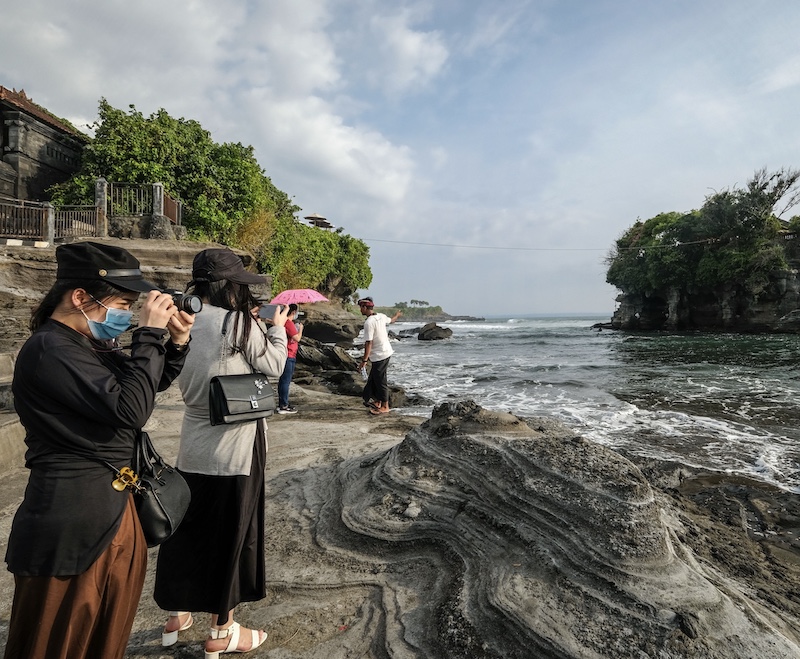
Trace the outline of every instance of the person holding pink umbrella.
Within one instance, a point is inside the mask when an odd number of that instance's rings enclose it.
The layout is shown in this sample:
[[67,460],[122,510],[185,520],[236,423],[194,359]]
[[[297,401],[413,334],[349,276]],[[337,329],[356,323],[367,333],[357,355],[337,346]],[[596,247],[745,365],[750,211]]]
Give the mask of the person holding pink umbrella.
[[278,397],[279,403],[278,414],[293,414],[298,411],[289,404],[289,393],[290,385],[296,365],[296,357],[303,330],[303,324],[298,322],[293,322],[297,318],[298,310],[298,305],[293,303],[288,305],[288,313],[285,325],[288,343],[287,344],[287,357],[284,369],[278,383]]

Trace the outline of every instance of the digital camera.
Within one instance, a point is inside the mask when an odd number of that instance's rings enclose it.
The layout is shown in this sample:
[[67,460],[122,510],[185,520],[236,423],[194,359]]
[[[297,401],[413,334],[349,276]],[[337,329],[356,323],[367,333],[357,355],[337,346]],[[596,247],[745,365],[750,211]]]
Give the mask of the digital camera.
[[200,312],[204,306],[199,296],[190,294],[186,294],[178,290],[164,290],[161,292],[171,295],[173,302],[179,309],[188,313],[193,314]]

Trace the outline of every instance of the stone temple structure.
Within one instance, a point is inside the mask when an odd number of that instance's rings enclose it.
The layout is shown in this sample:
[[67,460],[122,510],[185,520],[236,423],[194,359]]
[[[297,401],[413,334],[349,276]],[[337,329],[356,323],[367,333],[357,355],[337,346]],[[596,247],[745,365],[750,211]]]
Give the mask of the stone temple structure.
[[82,149],[90,138],[33,102],[23,91],[10,90],[0,85],[0,197],[34,201],[48,201],[47,189],[51,186],[64,181],[79,168]]

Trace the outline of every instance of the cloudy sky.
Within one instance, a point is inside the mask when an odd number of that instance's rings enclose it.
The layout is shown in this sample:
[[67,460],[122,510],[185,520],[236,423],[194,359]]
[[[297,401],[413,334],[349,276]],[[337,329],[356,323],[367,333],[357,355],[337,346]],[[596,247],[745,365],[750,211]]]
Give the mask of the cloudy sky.
[[28,0],[4,3],[0,39],[0,85],[25,91],[36,103],[84,128],[95,121],[101,96],[120,109],[133,105],[146,116],[162,107],[173,116],[200,121],[216,141],[252,144],[264,172],[308,214],[318,213],[369,245],[374,279],[368,291],[380,305],[421,298],[454,314],[613,313],[617,291],[605,282],[605,258],[614,241],[638,218],[699,207],[712,191],[744,185],[757,168],[800,167],[800,4],[783,0],[117,0]]

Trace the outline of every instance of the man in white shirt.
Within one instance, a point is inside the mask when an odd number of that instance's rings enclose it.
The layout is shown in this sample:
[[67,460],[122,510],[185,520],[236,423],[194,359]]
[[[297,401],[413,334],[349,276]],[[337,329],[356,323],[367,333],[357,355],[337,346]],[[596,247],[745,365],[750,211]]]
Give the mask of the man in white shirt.
[[390,318],[384,314],[374,312],[374,302],[370,296],[357,301],[362,315],[367,316],[364,325],[364,356],[358,368],[365,368],[367,363],[371,363],[370,373],[362,394],[365,405],[369,408],[371,414],[377,415],[389,412],[389,389],[387,379],[387,371],[390,358],[394,351],[388,338],[387,325],[395,322],[402,312],[398,311],[394,316]]

